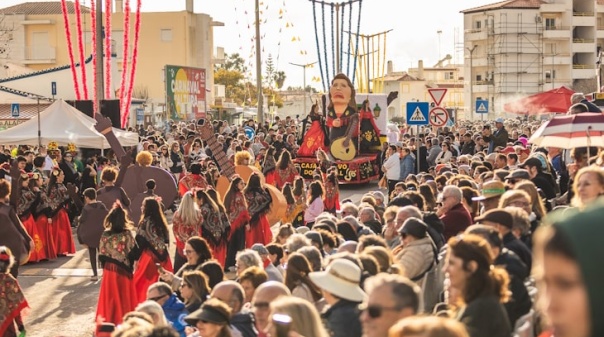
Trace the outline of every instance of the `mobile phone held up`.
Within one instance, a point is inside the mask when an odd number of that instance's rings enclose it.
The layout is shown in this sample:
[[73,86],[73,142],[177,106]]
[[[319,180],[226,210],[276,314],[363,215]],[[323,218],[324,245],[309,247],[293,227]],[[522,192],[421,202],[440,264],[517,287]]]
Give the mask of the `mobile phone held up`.
[[165,273],[165,269],[160,265],[162,264],[156,263],[155,264],[160,274],[164,274]]
[[289,315],[281,314],[273,314],[272,317],[272,321],[275,327],[276,331],[276,336],[279,337],[288,337],[289,333],[291,327],[292,319]]

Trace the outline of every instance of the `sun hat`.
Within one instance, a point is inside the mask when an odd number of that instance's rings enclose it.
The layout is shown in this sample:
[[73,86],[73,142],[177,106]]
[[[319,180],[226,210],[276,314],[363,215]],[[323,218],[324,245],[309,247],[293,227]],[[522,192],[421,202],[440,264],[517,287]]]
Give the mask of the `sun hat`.
[[474,201],[480,201],[492,198],[497,197],[505,193],[505,186],[502,182],[498,181],[489,181],[484,184],[480,196],[471,198]]
[[325,271],[319,272],[312,272],[308,274],[312,282],[320,288],[340,298],[355,302],[360,302],[364,301],[367,295],[360,287],[361,275],[361,270],[357,265],[350,261],[345,259],[337,259],[328,265]]
[[185,322],[190,325],[195,326],[198,321],[204,321],[213,323],[218,324],[228,324],[231,318],[227,316],[224,313],[209,305],[202,305],[201,308],[184,317]]

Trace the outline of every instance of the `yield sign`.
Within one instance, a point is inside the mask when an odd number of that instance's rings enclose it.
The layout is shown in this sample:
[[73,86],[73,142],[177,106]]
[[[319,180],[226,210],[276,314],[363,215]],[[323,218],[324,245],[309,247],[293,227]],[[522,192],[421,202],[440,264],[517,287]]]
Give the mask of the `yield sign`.
[[448,113],[444,108],[438,106],[429,111],[429,121],[432,126],[437,127],[442,127],[446,125],[449,118]]
[[445,88],[431,88],[427,90],[435,103],[437,107],[438,106],[439,106],[443,99],[445,94],[447,93],[447,89]]

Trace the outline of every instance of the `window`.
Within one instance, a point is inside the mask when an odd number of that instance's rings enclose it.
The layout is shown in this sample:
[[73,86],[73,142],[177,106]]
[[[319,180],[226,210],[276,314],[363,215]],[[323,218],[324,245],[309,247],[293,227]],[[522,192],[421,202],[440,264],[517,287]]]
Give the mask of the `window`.
[[477,30],[481,30],[482,26],[482,22],[480,21],[475,21],[474,25],[474,29]]
[[410,85],[408,84],[403,84],[402,87],[402,92],[405,93],[409,93],[410,91]]
[[454,74],[454,72],[452,71],[450,72],[446,72],[445,75],[445,80],[453,80],[455,79]]
[[171,42],[172,40],[172,30],[170,29],[161,29],[160,32],[160,40],[163,42]]
[[545,24],[546,30],[556,30],[556,22],[555,18],[545,18]]
[[478,74],[477,73],[475,81],[477,82],[481,82],[482,80],[482,75]]
[[556,77],[556,73],[555,70],[547,70],[549,71],[545,71],[545,82],[547,83],[551,83],[553,79],[557,78]]

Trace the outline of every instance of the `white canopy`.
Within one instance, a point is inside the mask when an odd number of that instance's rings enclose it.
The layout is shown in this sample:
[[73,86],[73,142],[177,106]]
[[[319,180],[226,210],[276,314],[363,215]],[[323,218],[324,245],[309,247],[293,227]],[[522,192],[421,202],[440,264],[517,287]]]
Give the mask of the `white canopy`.
[[[41,144],[46,145],[52,141],[57,142],[59,146],[65,146],[69,143],[73,143],[78,147],[96,148],[100,149],[111,148],[105,137],[94,128],[96,121],[73,107],[62,100],[56,100],[55,102],[40,113]],[[38,145],[38,118],[37,116],[22,124],[0,132],[0,144],[7,145]],[[112,128],[114,133],[120,142],[122,146],[136,146],[138,143],[138,134],[133,132],[128,132],[116,128]]]

